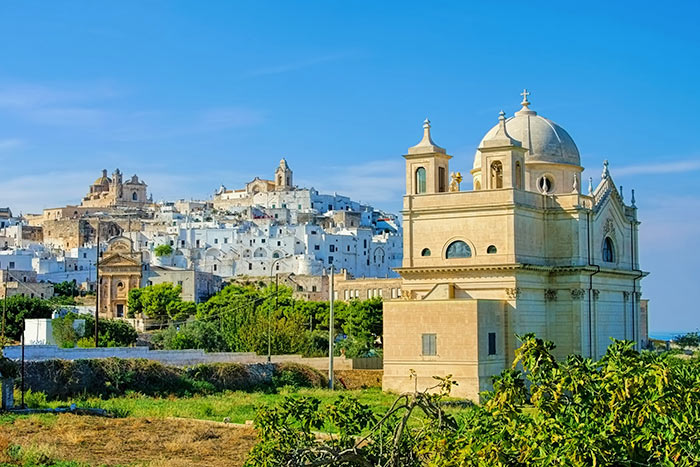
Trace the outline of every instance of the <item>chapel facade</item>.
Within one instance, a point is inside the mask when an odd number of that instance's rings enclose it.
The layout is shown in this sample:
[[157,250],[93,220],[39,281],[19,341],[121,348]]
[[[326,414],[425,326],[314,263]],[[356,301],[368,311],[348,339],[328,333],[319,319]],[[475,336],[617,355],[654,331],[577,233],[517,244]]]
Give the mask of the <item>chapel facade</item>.
[[487,132],[477,148],[471,173],[473,190],[459,191],[460,173],[452,173],[448,184],[450,155],[432,140],[429,120],[424,123],[424,138],[404,156],[406,164],[406,191],[403,208],[404,244],[403,265],[396,270],[402,277],[401,298],[384,302],[384,389],[399,392],[414,390],[416,382],[410,375],[415,370],[419,390],[434,386],[433,376],[451,375],[458,383],[452,395],[478,400],[480,392],[491,389],[491,378],[510,365],[519,342],[515,336],[531,332],[556,343],[555,355],[560,359],[572,353],[594,358],[604,355],[611,338],[634,340],[639,348],[646,345],[646,314],[640,308],[640,281],[645,275],[638,263],[638,219],[633,192],[629,205],[614,183],[606,160],[600,182],[582,192],[580,152],[566,130],[531,109],[527,91],[523,93],[522,108],[508,119],[502,111],[496,125]]

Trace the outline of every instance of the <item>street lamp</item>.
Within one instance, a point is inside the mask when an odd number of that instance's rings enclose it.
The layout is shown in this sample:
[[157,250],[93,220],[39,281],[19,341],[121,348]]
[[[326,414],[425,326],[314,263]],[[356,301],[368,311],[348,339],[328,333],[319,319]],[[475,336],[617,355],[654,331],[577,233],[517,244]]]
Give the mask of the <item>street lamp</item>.
[[[267,335],[268,345],[267,362],[270,363],[271,361],[271,315],[268,307],[268,331]],[[277,315],[278,309],[278,288],[279,276],[275,271],[275,311]],[[276,259],[271,263],[270,270],[270,283],[272,279],[272,274],[274,267],[278,262],[292,257],[292,255],[281,257]]]

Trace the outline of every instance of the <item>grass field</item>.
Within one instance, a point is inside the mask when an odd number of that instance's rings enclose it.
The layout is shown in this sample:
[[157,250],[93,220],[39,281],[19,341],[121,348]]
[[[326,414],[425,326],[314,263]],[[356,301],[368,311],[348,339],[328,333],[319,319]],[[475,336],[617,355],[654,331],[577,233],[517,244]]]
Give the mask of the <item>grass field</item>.
[[65,406],[74,403],[79,407],[86,407],[102,408],[119,414],[135,417],[172,417],[222,421],[227,418],[234,423],[243,423],[254,418],[257,408],[276,404],[288,395],[312,396],[321,400],[322,405],[327,405],[336,399],[339,394],[351,395],[368,405],[376,412],[383,412],[390,406],[396,396],[392,394],[383,393],[380,389],[348,390],[340,392],[321,389],[301,389],[293,391],[283,390],[279,393],[272,393],[233,391],[215,395],[199,396],[185,398],[169,397],[161,398],[133,394],[104,400],[99,398],[75,399],[65,402],[51,402],[43,405],[47,407]]

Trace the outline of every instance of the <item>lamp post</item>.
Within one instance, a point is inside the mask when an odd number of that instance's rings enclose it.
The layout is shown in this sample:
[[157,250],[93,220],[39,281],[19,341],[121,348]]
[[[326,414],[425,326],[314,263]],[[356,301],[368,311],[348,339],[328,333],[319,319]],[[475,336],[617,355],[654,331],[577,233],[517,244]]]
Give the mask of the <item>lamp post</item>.
[[100,288],[99,260],[100,258],[100,221],[99,217],[97,221],[96,244],[96,298],[95,305],[96,303],[95,316],[94,341],[96,350],[98,347],[98,333],[99,310]]
[[[271,361],[271,313],[268,307],[268,328],[267,337],[268,343],[267,362],[270,363]],[[275,311],[277,315],[278,309],[278,290],[279,276],[275,271]],[[272,273],[274,269],[275,264],[282,260],[290,258],[292,256],[286,256],[275,259],[271,264],[270,275],[270,282],[272,278]]]

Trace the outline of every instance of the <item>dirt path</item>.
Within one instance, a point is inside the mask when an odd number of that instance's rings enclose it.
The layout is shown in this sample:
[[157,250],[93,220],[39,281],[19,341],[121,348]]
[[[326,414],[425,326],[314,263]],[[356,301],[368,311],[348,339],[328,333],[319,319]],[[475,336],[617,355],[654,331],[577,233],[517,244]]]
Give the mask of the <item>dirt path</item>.
[[210,466],[242,466],[248,453],[255,443],[256,435],[252,427],[233,426],[216,423],[179,419],[136,418],[111,419],[99,417],[65,415],[18,418],[13,423],[0,425],[0,450],[4,450],[10,444],[46,450],[55,459],[79,461],[95,465],[121,465],[189,467]]

